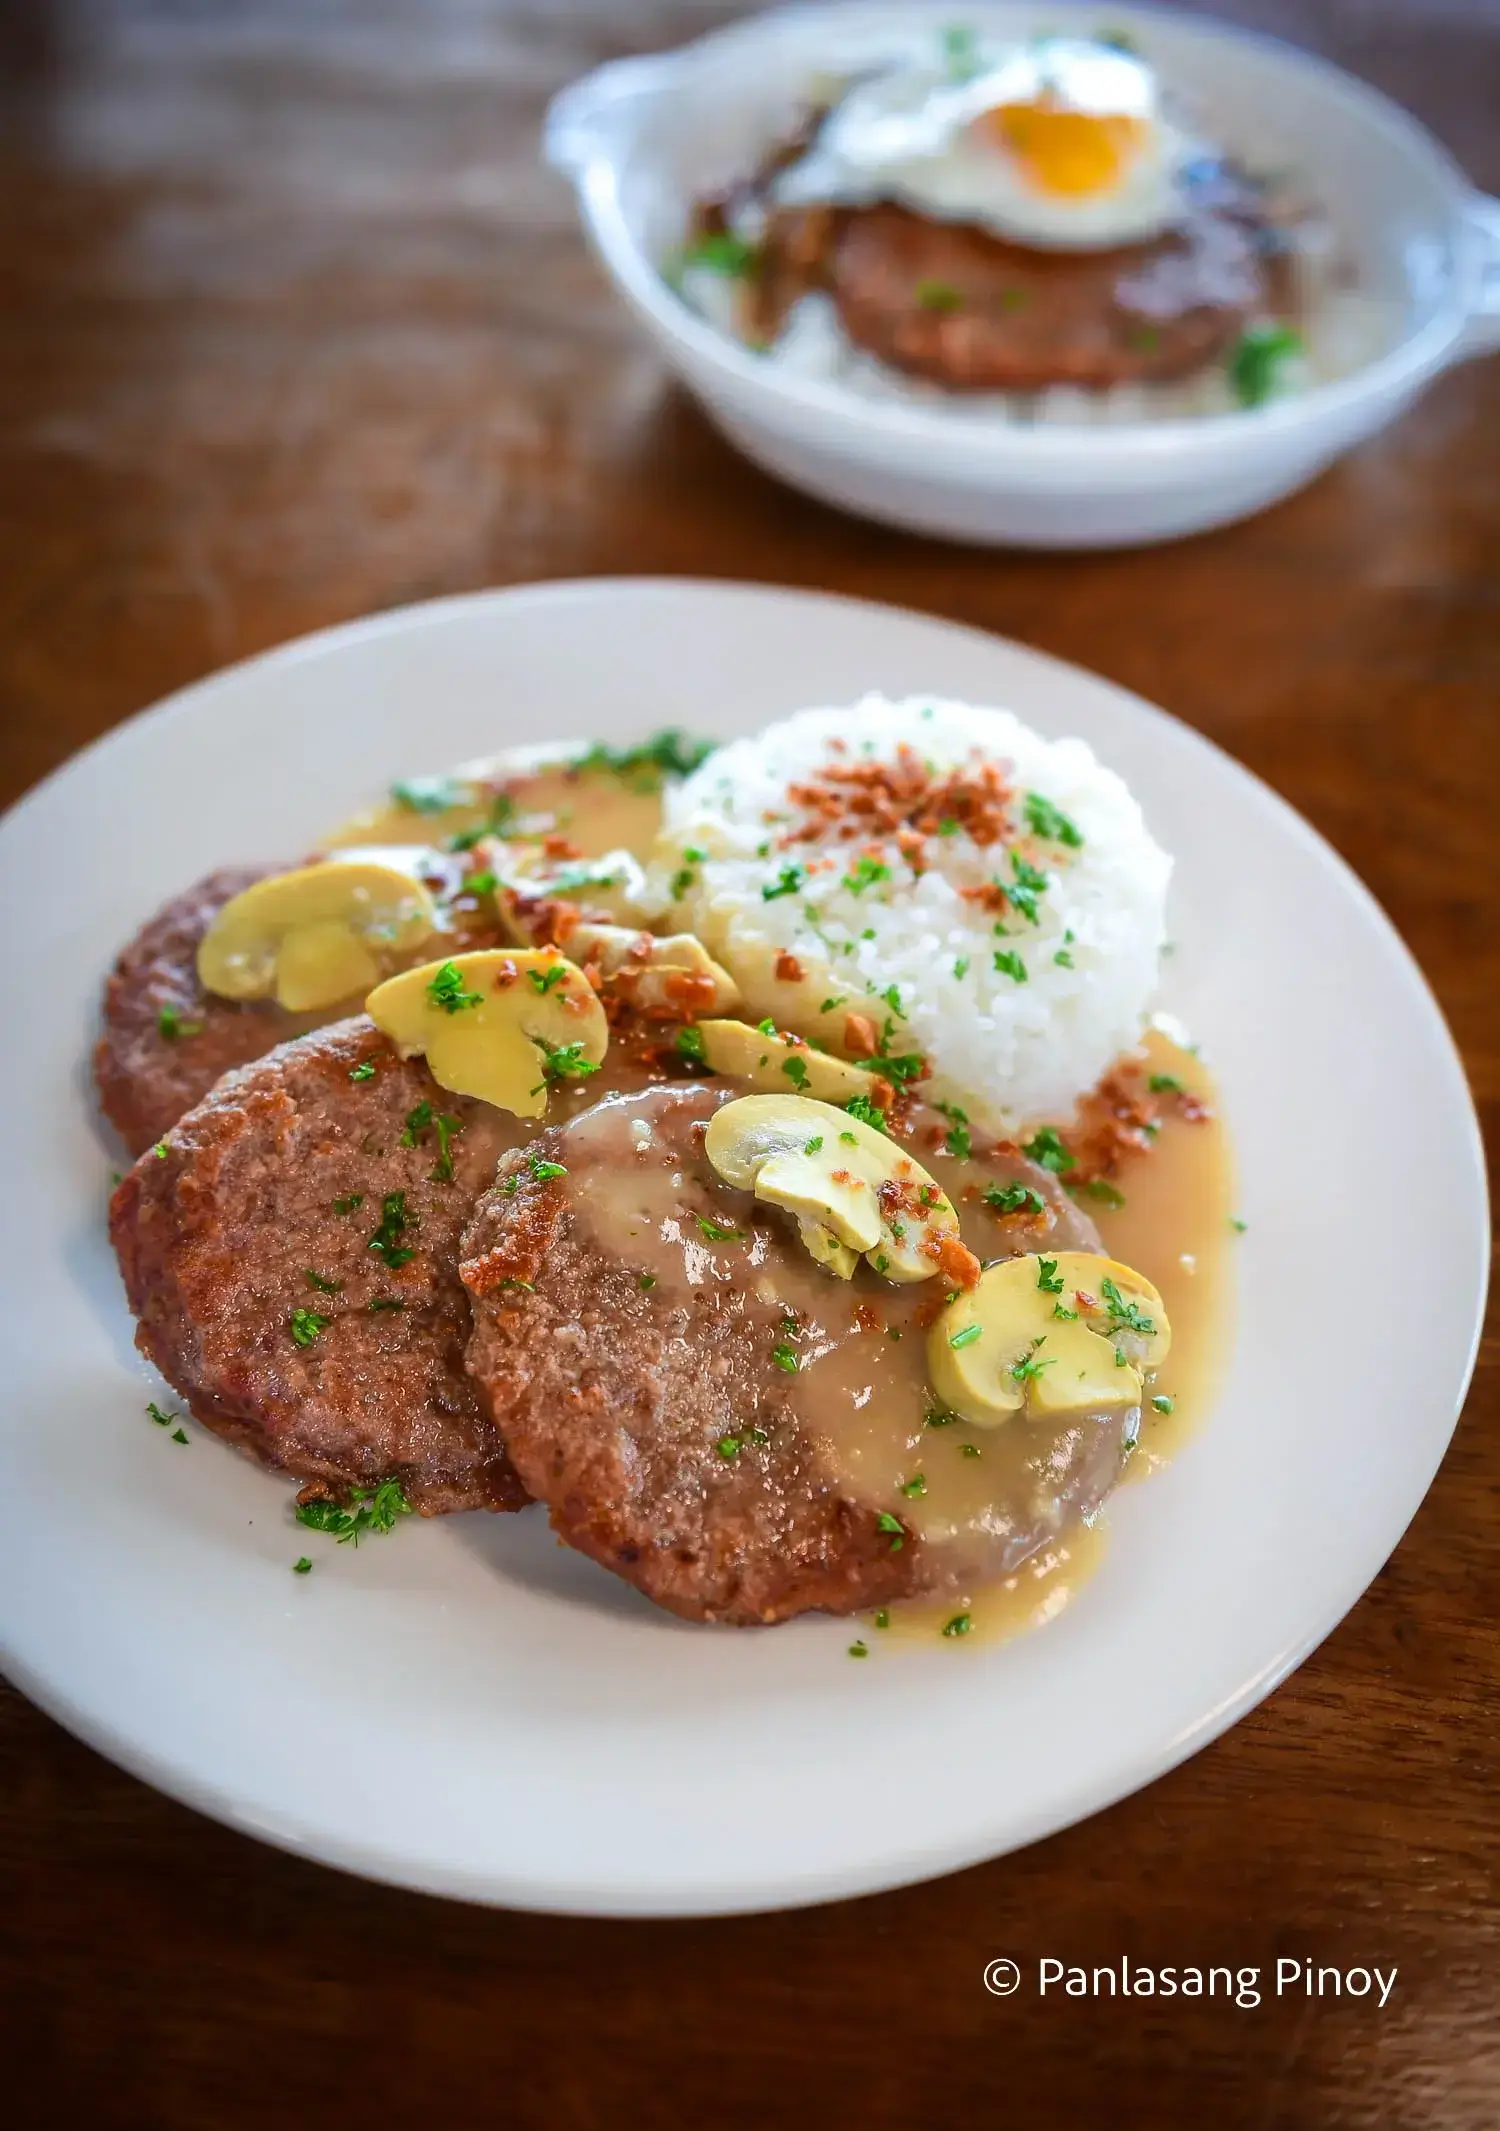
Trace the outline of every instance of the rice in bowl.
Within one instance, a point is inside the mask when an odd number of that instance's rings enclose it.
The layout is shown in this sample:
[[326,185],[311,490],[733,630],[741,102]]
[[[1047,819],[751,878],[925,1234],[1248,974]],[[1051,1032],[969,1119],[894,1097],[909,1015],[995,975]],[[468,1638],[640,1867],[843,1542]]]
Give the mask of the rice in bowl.
[[1009,712],[943,700],[871,696],[852,706],[808,710],[721,749],[669,796],[652,880],[657,905],[674,926],[695,932],[742,986],[750,1012],[841,1056],[870,1057],[897,1084],[922,1076],[928,1099],[961,1106],[975,1123],[1001,1135],[1038,1121],[1064,1121],[1123,1051],[1138,1043],[1158,976],[1170,866],[1124,782],[1079,739],[1046,740]]

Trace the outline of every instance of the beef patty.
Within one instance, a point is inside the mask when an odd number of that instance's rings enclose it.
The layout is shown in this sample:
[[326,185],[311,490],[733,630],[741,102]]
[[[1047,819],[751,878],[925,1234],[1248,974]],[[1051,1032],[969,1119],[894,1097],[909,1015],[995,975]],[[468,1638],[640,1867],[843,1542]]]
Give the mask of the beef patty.
[[[102,1108],[134,1156],[150,1147],[231,1068],[262,1057],[277,1044],[347,1016],[360,1002],[351,999],[323,1010],[293,1014],[271,1001],[234,1002],[204,991],[197,974],[197,948],[218,913],[234,896],[283,867],[226,868],[213,872],[167,903],[122,951],[107,982],[93,1065]],[[423,943],[415,960],[497,944],[500,937],[493,915],[471,901],[451,907],[465,865],[463,859],[432,852],[433,886],[441,882],[442,933]]]
[[[474,1307],[468,1359],[526,1487],[546,1504],[560,1536],[683,1617],[745,1624],[777,1621],[814,1608],[840,1613],[955,1584],[976,1566],[966,1541],[955,1550],[907,1487],[887,1486],[872,1450],[866,1486],[851,1480],[869,1385],[906,1401],[902,1419],[927,1466],[971,1490],[983,1463],[965,1459],[962,1426],[925,1434],[923,1327],[943,1299],[936,1282],[895,1289],[863,1268],[846,1284],[817,1269],[782,1216],[717,1179],[702,1152],[702,1131],[718,1103],[744,1091],[722,1084],[657,1089],[600,1103],[505,1160],[463,1237],[461,1273]],[[1120,1471],[1129,1422],[1119,1412],[1067,1431],[1012,1432],[1003,1457],[1013,1469],[1006,1500],[986,1510],[983,1569],[1003,1574],[1103,1498]],[[1035,1247],[1097,1248],[1097,1236],[1044,1172],[1009,1154],[962,1166],[928,1154],[926,1121],[913,1137],[958,1206],[971,1247],[990,1257]],[[1020,1218],[1000,1219],[979,1192],[982,1178],[1023,1179],[1035,1196]],[[945,1488],[932,1486],[930,1508],[942,1515]]]
[[771,338],[794,297],[813,286],[829,290],[850,341],[895,367],[957,391],[1033,391],[1060,384],[1089,389],[1179,378],[1202,368],[1222,352],[1256,313],[1289,309],[1290,287],[1287,262],[1264,242],[1264,225],[1246,210],[1204,205],[1149,242],[1105,251],[1044,251],[1011,243],[972,225],[933,220],[892,202],[855,210],[796,209],[772,217],[759,267],[758,332]]
[[458,1275],[458,1236],[502,1154],[526,1129],[506,1113],[438,1088],[421,1060],[402,1062],[363,1016],[291,1041],[226,1077],[118,1185],[109,1220],[141,1347],[201,1422],[261,1462],[334,1494],[396,1478],[415,1507],[427,1514],[468,1508],[515,1509],[528,1499],[463,1363],[470,1311]]
[[216,870],[167,903],[122,951],[105,986],[101,1033],[94,1052],[94,1076],[104,1111],[134,1156],[151,1146],[231,1068],[251,1061],[321,1017],[293,1017],[271,1002],[236,1003],[204,992],[197,979],[196,949],[220,908],[275,868],[236,867]]

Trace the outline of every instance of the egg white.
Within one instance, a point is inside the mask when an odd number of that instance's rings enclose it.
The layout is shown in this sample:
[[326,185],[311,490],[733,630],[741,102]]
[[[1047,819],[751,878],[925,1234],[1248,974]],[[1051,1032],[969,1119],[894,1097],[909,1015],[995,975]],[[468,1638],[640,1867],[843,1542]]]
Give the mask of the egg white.
[[[1041,248],[1100,248],[1147,240],[1176,219],[1183,205],[1175,173],[1203,149],[1162,114],[1152,71],[1132,56],[1082,41],[1058,39],[986,56],[981,70],[961,81],[937,67],[903,66],[854,84],[831,111],[809,153],[779,175],[772,192],[780,204],[868,205],[892,200],[935,219],[975,224],[1004,239]],[[1070,108],[1131,116],[1145,122],[1147,136],[1114,186],[1091,195],[1065,196],[1041,190],[991,133],[969,129],[982,114],[1004,103],[1029,101],[1049,82],[1057,84]]]

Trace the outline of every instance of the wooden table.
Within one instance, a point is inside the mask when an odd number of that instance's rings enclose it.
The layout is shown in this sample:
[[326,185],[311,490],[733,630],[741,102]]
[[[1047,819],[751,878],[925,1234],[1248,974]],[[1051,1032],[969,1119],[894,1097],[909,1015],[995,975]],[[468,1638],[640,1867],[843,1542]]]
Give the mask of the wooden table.
[[[11,798],[94,735],[182,682],[304,630],[428,595],[553,575],[644,570],[759,578],[893,599],[1011,634],[1111,675],[1211,734],[1298,805],[1365,876],[1436,985],[1492,1124],[1500,1086],[1494,731],[1500,687],[1500,361],[1453,373],[1408,419],[1296,501],[1243,528],[1163,552],[1083,559],[1010,557],[923,542],[818,509],[745,467],[672,388],[584,254],[565,189],[537,166],[536,119],[552,89],[611,52],[672,42],[735,10],[710,5],[419,0],[141,0],[113,7],[13,2],[0,18],[6,61],[0,391],[0,796]],[[1442,1473],[1396,1556],[1344,1625],[1279,1693],[1210,1749],[1128,1802],[1019,1856],[895,1895],[780,1917],[676,1924],[591,1923],[482,1912],[366,1885],[252,1844],[143,1789],[9,1693],[3,1710],[5,2082],[24,2124],[189,2130],[364,2118],[385,2125],[964,2124],[1492,2128],[1500,2120],[1494,1743],[1500,1636],[1494,1509],[1500,1462],[1493,1353]],[[1500,191],[1500,28],[1491,0],[1277,3],[1235,11],[1319,47],[1410,103],[1488,187]],[[985,1995],[986,1960],[1396,1963],[1391,2003],[1087,2003]],[[1371,1294],[1399,1292],[1399,1257],[1371,1252]],[[1392,1234],[1400,1242],[1400,1119],[1391,1121]]]

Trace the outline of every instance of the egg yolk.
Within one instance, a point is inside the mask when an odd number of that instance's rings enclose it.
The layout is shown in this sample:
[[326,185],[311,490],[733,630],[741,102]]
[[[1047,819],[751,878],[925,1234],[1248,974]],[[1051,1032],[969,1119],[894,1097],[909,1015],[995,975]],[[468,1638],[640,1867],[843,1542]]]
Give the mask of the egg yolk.
[[1125,114],[1097,114],[1069,108],[1048,97],[1007,103],[985,112],[977,123],[994,136],[1038,190],[1058,196],[1079,198],[1106,193],[1117,185],[1127,165],[1148,138],[1148,121]]

